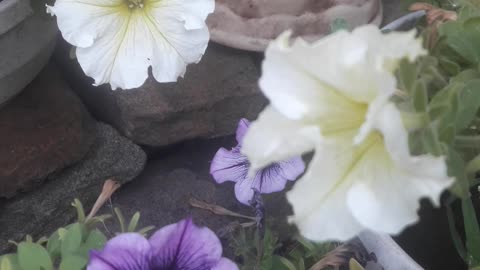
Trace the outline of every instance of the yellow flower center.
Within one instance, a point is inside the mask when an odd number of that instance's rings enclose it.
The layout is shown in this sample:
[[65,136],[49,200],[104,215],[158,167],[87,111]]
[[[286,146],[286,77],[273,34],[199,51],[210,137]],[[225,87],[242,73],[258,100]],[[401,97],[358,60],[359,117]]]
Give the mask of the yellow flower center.
[[143,8],[144,6],[143,0],[126,0],[127,3],[129,8],[131,9],[138,8]]

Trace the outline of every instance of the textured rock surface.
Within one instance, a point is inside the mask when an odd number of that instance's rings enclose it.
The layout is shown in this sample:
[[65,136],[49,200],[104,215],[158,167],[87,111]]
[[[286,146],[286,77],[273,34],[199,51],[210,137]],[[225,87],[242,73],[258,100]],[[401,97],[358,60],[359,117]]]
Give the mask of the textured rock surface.
[[23,238],[27,233],[37,237],[49,234],[57,228],[68,224],[75,215],[75,211],[70,205],[74,198],[80,198],[86,209],[90,209],[100,192],[104,181],[109,178],[113,178],[122,183],[130,181],[142,171],[146,161],[146,155],[140,148],[121,136],[110,126],[98,123],[94,134],[96,138],[94,143],[89,152],[83,160],[57,174],[51,175],[45,183],[34,191],[20,195],[10,200],[0,201],[0,249],[0,254],[12,246],[6,245],[9,238],[17,241]]
[[114,126],[130,139],[139,144],[151,146],[162,146],[197,137],[215,137],[234,133],[238,119],[243,117],[254,118],[265,104],[265,100],[258,90],[257,82],[260,74],[259,61],[259,54],[234,50],[211,43],[205,55],[199,64],[189,66],[184,79],[180,79],[178,83],[160,84],[150,79],[141,88],[127,91],[121,90],[111,91],[109,84],[98,87],[91,86],[91,80],[84,75],[75,60],[68,59],[68,49],[63,41],[57,50],[57,60],[62,66],[71,84],[97,118]]
[[[160,227],[175,222],[186,217],[191,216],[197,224],[207,226],[216,232],[221,234],[231,222],[236,221],[245,222],[249,220],[215,215],[208,211],[190,207],[188,201],[191,196],[204,201],[222,206],[233,211],[249,215],[253,215],[252,209],[237,202],[234,193],[234,184],[230,182],[221,185],[217,185],[209,173],[210,162],[219,147],[229,147],[235,145],[234,138],[227,137],[213,140],[191,141],[177,145],[172,149],[161,154],[149,162],[143,173],[133,182],[122,187],[112,198],[113,207],[107,207],[102,210],[111,214],[114,207],[118,207],[129,217],[139,210],[142,217],[140,221],[142,226],[154,225]],[[289,229],[286,218],[291,211],[283,193],[263,195],[266,201],[266,210],[269,216],[269,221],[274,220],[273,227],[276,231],[284,232]]]
[[93,141],[94,122],[78,97],[73,93],[60,76],[57,68],[48,65],[39,75],[19,96],[0,109],[0,197],[10,197],[19,191],[28,190],[39,184],[50,174],[72,164],[84,157]]

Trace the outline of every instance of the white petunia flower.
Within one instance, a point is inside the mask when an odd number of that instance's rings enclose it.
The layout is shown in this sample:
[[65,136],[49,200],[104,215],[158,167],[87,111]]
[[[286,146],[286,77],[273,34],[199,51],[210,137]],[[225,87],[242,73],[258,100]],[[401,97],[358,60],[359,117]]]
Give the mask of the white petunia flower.
[[448,176],[444,158],[427,155],[413,156],[409,153],[408,134],[403,124],[400,112],[390,100],[396,89],[396,80],[393,73],[401,59],[406,58],[412,61],[425,53],[420,40],[415,39],[415,32],[382,34],[375,26],[363,26],[350,33],[343,31],[337,32],[311,45],[299,38],[290,46],[290,34],[284,34],[268,47],[259,86],[272,103],[251,126],[245,137],[243,151],[248,157],[254,170],[273,162],[314,150],[315,154],[307,172],[287,195],[294,211],[293,221],[307,238],[318,241],[350,239],[365,229],[392,234],[398,233],[406,226],[415,222],[420,198],[427,197],[438,203],[440,193],[454,182]]
[[55,6],[47,6],[47,12],[56,16],[59,28],[65,40],[76,47],[76,55],[80,64],[86,75],[93,77],[96,85],[110,83],[113,90],[117,88],[129,89],[141,86],[148,77],[148,70],[151,65],[154,78],[160,82],[172,82],[185,73],[187,64],[199,62],[206,49],[209,39],[209,33],[205,22],[206,18],[214,9],[214,0],[56,0]]

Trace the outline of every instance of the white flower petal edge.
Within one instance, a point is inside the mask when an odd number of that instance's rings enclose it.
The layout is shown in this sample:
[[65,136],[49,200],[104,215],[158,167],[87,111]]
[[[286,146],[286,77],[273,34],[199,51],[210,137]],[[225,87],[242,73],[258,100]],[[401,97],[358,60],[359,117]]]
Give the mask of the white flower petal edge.
[[[426,54],[419,40],[414,39],[414,32],[381,34],[379,29],[374,26],[363,26],[350,33],[340,31],[312,44],[300,39],[290,42],[290,33],[286,32],[269,45],[262,67],[262,75],[259,86],[271,102],[271,107],[253,124],[254,128],[247,133],[246,146],[243,150],[255,168],[261,167],[273,162],[288,158],[313,149],[314,137],[330,136],[350,130],[359,128],[363,125],[362,130],[355,140],[359,142],[371,132],[372,124],[368,120],[372,114],[387,102],[396,89],[395,75],[381,62],[389,62],[388,67],[399,62],[402,57],[413,58]],[[309,139],[302,142],[294,142],[296,133],[304,134],[307,130]],[[388,50],[376,51],[380,44],[395,50],[395,54]],[[400,48],[395,47],[396,43],[404,45]],[[275,110],[277,117],[269,112]],[[273,131],[282,126],[282,130]],[[365,39],[372,36],[374,40]],[[303,144],[309,144],[308,148]]]
[[325,141],[316,148],[315,156],[306,175],[299,180],[287,197],[294,210],[294,216],[290,218],[299,228],[301,233],[308,238],[317,241],[337,240],[346,241],[366,229],[382,233],[395,234],[418,220],[417,212],[420,198],[429,198],[438,206],[440,194],[455,181],[447,176],[447,168],[443,157],[423,156],[411,156],[409,152],[407,133],[401,121],[400,112],[389,102],[376,116],[374,126],[380,133],[374,132],[360,144],[352,147],[351,142],[355,133]]
[[152,72],[156,80],[160,82],[172,82],[185,74],[187,64],[197,63],[205,52],[209,39],[209,32],[204,20],[214,9],[214,0],[194,0],[190,1],[174,0],[143,0],[141,6],[133,6],[124,0],[57,0],[54,6],[48,7],[48,12],[57,16],[57,22],[65,40],[73,45],[78,47],[76,51],[77,58],[86,75],[95,79],[95,85],[110,83],[113,90],[118,88],[129,89],[141,86],[148,77],[148,68],[152,65]]
[[254,166],[262,166],[314,149],[315,155],[306,173],[286,196],[294,208],[294,216],[290,218],[307,238],[318,241],[338,240],[343,241],[350,239],[365,229],[385,233],[395,234],[419,218],[416,213],[420,198],[427,197],[437,204],[441,192],[454,182],[448,177],[444,157],[411,156],[409,151],[408,136],[397,108],[389,101],[396,89],[396,80],[393,72],[402,58],[413,60],[426,53],[414,32],[382,34],[378,28],[371,26],[358,27],[353,33],[339,32],[312,44],[297,39],[290,46],[289,33],[283,35],[269,46],[263,66],[263,73],[260,82],[261,89],[272,103],[252,125],[245,138],[243,151]]
[[286,160],[294,156],[299,156],[312,150],[321,136],[319,127],[315,125],[307,125],[297,121],[293,121],[280,114],[273,106],[268,106],[260,115],[258,119],[250,125],[249,129],[243,141],[242,152],[248,153],[251,166],[251,172],[255,172],[273,162],[278,162]]

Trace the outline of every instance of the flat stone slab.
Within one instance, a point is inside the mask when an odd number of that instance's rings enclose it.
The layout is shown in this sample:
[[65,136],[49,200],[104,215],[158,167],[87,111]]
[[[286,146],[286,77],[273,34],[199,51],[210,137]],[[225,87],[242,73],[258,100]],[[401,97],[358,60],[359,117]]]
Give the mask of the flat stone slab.
[[12,199],[0,201],[0,251],[0,255],[13,247],[7,244],[8,239],[18,241],[23,239],[27,233],[36,238],[49,235],[59,227],[69,224],[77,214],[71,204],[76,197],[82,200],[86,210],[90,209],[101,191],[104,181],[112,177],[121,183],[125,183],[135,178],[143,169],[146,162],[146,155],[142,149],[127,139],[121,136],[111,127],[101,123],[97,123],[94,130],[95,142],[83,160],[53,175],[50,175],[45,183],[34,191],[17,196]]

